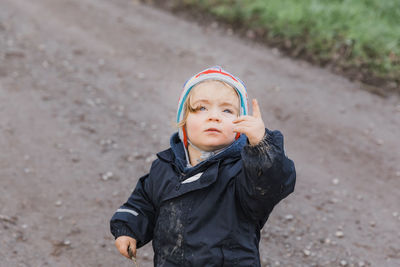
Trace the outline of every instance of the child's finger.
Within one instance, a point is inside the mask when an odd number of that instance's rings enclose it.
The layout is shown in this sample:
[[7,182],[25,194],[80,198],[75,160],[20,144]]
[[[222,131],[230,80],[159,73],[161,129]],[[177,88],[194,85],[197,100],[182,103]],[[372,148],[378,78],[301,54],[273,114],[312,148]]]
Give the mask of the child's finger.
[[249,128],[246,126],[237,126],[233,128],[233,132],[239,133],[243,133],[245,134],[247,133]]
[[116,242],[115,243],[115,244],[119,252],[124,256],[128,258],[129,258],[128,249],[128,244],[130,243],[126,242],[122,242],[118,241],[118,238]]
[[253,128],[255,124],[254,123],[253,121],[243,121],[239,122],[235,124],[234,124],[233,128],[240,127]]
[[233,128],[240,127],[253,127],[254,125],[254,123],[250,121],[241,121],[243,122],[236,123]]
[[244,115],[242,116],[241,116],[232,121],[234,124],[239,123],[243,121],[248,121],[253,119],[252,116]]
[[257,99],[253,99],[252,101],[253,111],[253,117],[259,118],[261,117],[261,113],[258,103]]
[[135,258],[136,258],[136,245],[135,245],[131,243],[128,247],[128,255],[130,259]]

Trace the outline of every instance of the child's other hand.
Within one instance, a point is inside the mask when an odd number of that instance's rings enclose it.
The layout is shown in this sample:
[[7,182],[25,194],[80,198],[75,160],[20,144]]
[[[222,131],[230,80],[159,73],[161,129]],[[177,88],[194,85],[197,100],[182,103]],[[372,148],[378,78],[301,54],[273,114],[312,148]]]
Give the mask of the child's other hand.
[[248,115],[239,117],[232,122],[236,125],[233,129],[234,132],[244,133],[248,138],[250,145],[257,145],[263,138],[265,134],[265,126],[261,116],[260,108],[256,99],[252,99],[253,112],[252,116]]
[[136,246],[137,242],[134,238],[127,236],[121,236],[116,239],[115,244],[120,253],[124,256],[130,259],[131,259],[128,252],[128,247],[129,247],[134,257],[136,257]]

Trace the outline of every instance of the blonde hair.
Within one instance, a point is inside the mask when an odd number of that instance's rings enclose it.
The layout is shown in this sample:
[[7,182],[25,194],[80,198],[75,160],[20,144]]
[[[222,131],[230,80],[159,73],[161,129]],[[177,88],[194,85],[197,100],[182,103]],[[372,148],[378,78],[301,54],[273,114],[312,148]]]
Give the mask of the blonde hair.
[[221,83],[227,87],[233,89],[239,98],[239,95],[235,88],[233,87],[229,84],[223,81],[213,79],[209,79],[201,82],[197,84],[192,88],[188,94],[186,99],[183,105],[183,112],[184,115],[183,120],[176,124],[177,128],[185,127],[187,119],[189,113],[194,112],[196,109],[191,106],[190,103],[191,98],[196,87],[200,84],[208,82],[217,82]]

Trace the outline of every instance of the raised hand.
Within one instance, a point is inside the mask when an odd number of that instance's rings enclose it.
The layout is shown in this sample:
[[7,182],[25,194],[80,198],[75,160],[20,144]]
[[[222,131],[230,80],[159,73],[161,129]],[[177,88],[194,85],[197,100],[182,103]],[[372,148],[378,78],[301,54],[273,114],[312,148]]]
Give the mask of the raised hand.
[[265,132],[265,126],[261,116],[261,112],[258,103],[256,99],[252,99],[253,113],[252,117],[249,115],[241,116],[234,120],[233,122],[235,126],[233,129],[234,132],[242,133],[246,135],[248,138],[250,145],[256,145],[263,139]]

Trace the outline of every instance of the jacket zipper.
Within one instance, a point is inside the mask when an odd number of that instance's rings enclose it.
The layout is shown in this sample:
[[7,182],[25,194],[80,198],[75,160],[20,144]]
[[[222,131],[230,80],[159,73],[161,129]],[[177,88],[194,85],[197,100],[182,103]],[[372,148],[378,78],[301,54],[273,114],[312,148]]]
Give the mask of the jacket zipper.
[[178,178],[179,183],[177,184],[175,188],[177,192],[180,189],[182,181],[184,181],[184,179],[186,175],[185,173],[181,172],[179,168],[173,163],[171,164],[173,165],[176,172],[179,173],[179,180]]

